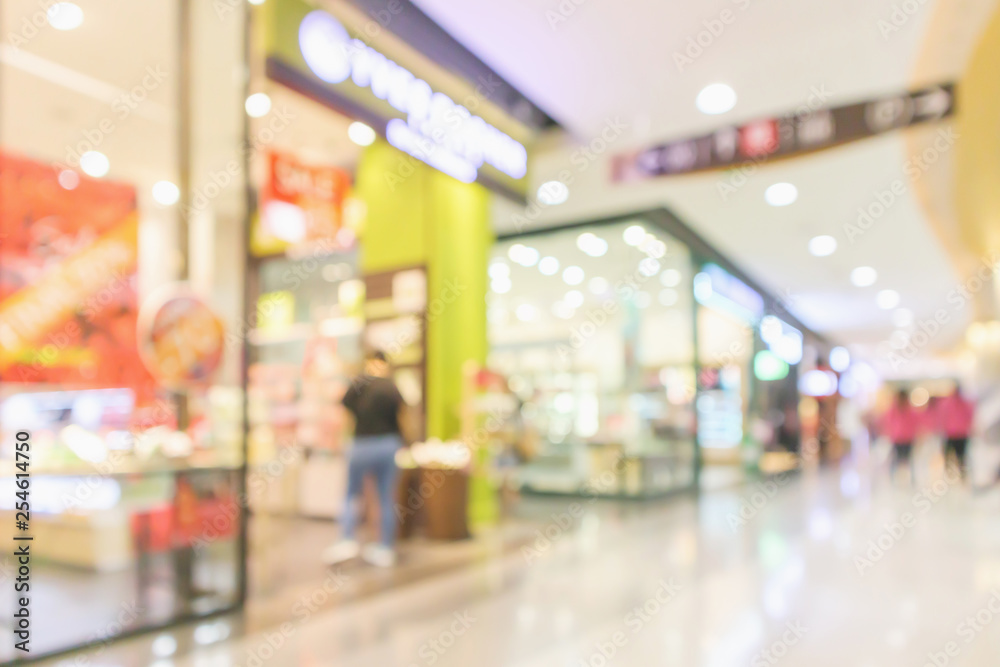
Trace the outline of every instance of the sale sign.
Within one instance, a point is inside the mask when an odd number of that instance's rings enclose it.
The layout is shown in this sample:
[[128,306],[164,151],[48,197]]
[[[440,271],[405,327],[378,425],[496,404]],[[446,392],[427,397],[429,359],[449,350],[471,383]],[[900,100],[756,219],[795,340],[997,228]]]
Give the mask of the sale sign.
[[179,284],[164,286],[146,300],[140,313],[138,328],[141,358],[152,375],[162,384],[173,389],[187,388],[208,381],[221,364],[224,351],[224,325],[209,305],[185,286]]
[[137,298],[136,284],[138,219],[133,186],[79,176],[64,180],[72,189],[60,185],[58,171],[50,165],[0,153],[0,382],[47,383],[84,387],[128,387],[145,396],[154,384],[139,360],[136,339]]
[[334,166],[306,164],[293,155],[280,152],[271,152],[268,157],[269,167],[269,178],[262,194],[260,219],[256,221],[253,238],[253,248],[257,254],[266,254],[283,250],[290,245],[320,241],[333,241],[343,226],[344,202],[350,188],[350,175],[345,171]]

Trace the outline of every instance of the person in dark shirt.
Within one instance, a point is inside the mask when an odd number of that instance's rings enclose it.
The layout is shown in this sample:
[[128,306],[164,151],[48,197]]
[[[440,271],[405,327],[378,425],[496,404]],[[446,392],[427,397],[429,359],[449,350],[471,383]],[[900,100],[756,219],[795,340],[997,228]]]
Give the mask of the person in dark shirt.
[[[381,567],[389,567],[396,561],[393,547],[396,529],[393,507],[398,473],[395,461],[396,451],[404,445],[401,426],[406,405],[398,389],[390,377],[390,367],[383,352],[374,351],[367,356],[363,374],[354,379],[341,401],[354,420],[354,442],[349,454],[347,494],[344,510],[342,535],[340,541],[327,548],[323,554],[324,561],[331,564],[354,558],[360,554],[366,561]],[[354,537],[364,477],[368,475],[374,476],[378,491],[380,510],[380,543],[361,547]]]

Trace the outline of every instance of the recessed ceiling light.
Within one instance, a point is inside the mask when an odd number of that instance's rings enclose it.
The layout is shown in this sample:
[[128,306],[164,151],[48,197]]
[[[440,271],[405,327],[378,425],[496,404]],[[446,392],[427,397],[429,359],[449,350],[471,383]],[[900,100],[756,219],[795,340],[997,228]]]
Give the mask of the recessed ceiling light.
[[608,243],[601,238],[590,232],[586,232],[579,235],[577,239],[577,244],[578,248],[591,257],[600,257],[606,254],[608,250]]
[[248,0],[250,4],[256,5],[260,5],[264,4],[265,0]]
[[102,177],[108,173],[110,166],[109,160],[103,153],[96,151],[89,151],[80,156],[80,168],[88,175],[97,178]]
[[263,93],[256,93],[249,96],[246,100],[245,105],[245,109],[248,115],[255,118],[263,117],[271,110],[271,100],[267,94]]
[[178,186],[171,182],[164,180],[154,184],[152,188],[152,194],[155,201],[160,204],[166,206],[172,205],[178,201],[180,194]]
[[676,269],[667,269],[660,275],[661,283],[667,287],[675,287],[680,284],[682,277],[680,271]]
[[809,252],[816,257],[825,257],[833,254],[837,248],[837,242],[834,237],[827,235],[813,237],[809,242]]
[[831,369],[837,372],[843,372],[847,370],[850,365],[850,353],[846,348],[838,346],[832,349],[829,356],[829,361]]
[[570,285],[578,285],[582,283],[585,277],[585,274],[582,268],[578,266],[569,266],[564,270],[562,275],[564,282]]
[[557,258],[550,256],[548,256],[541,259],[538,264],[539,271],[544,275],[550,276],[555,274],[559,271],[560,264]]
[[661,269],[661,265],[659,261],[651,257],[647,257],[639,262],[639,266],[638,269],[641,274],[646,277],[651,277],[656,275]]
[[879,307],[884,310],[889,310],[895,308],[899,305],[901,297],[897,291],[889,289],[878,291],[876,299]]
[[645,229],[640,225],[632,225],[625,229],[623,233],[623,239],[625,243],[631,246],[639,246],[645,241],[647,233]]
[[604,278],[600,276],[596,276],[588,282],[588,287],[591,293],[599,296],[605,294],[610,288],[609,282]]
[[877,280],[878,275],[876,270],[874,268],[867,266],[861,266],[863,267],[858,267],[853,270],[850,277],[852,284],[858,287],[865,287],[873,285]]
[[508,256],[512,261],[525,267],[530,267],[534,266],[539,262],[540,254],[536,249],[520,244],[515,244],[508,250]]
[[492,279],[505,278],[509,278],[510,274],[510,266],[502,261],[495,261],[488,266],[488,274]]
[[798,197],[798,190],[793,184],[785,182],[776,183],[767,188],[765,192],[765,201],[772,206],[779,207],[787,206],[795,202]]
[[716,115],[728,112],[735,107],[737,99],[735,91],[728,85],[721,83],[715,83],[707,86],[700,91],[696,99],[696,105],[699,111],[708,115]]
[[504,294],[509,292],[512,288],[512,281],[507,277],[499,277],[501,278],[496,278],[491,281],[491,291],[498,294]]
[[53,28],[63,31],[73,30],[82,24],[84,17],[83,10],[76,4],[69,2],[59,2],[52,5],[47,9],[46,14],[49,23]]
[[561,204],[567,201],[569,192],[567,186],[560,181],[549,181],[542,184],[537,191],[537,198],[540,203],[549,206],[553,206]]
[[568,306],[575,309],[583,305],[584,301],[584,296],[582,292],[578,290],[572,290],[567,292],[562,301]]
[[75,171],[70,169],[66,169],[59,172],[57,179],[60,186],[67,190],[72,190],[79,186],[80,180],[79,174]]
[[348,136],[351,141],[360,146],[370,146],[376,139],[377,135],[374,129],[363,123],[356,121],[350,124],[348,128]]

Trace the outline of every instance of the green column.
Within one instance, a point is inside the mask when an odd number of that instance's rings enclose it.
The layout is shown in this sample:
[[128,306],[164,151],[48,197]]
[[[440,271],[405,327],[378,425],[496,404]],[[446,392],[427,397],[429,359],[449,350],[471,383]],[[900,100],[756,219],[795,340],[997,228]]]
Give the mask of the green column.
[[367,203],[368,213],[361,244],[361,267],[367,273],[424,264],[428,270],[427,393],[427,435],[444,439],[458,436],[460,428],[458,413],[462,387],[462,364],[471,359],[483,365],[487,352],[486,313],[487,263],[493,237],[490,221],[490,193],[479,184],[464,184],[398,151],[381,140],[365,149],[357,171],[355,194]]

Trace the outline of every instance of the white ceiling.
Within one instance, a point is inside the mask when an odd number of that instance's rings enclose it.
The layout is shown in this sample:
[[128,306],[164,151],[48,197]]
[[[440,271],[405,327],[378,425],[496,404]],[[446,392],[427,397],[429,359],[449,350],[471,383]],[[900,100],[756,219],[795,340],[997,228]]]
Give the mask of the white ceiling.
[[[834,3],[781,0],[709,0],[695,3],[676,0],[623,0],[619,2],[527,0],[464,3],[453,0],[415,0],[420,7],[568,129],[574,138],[554,142],[536,152],[531,175],[536,185],[568,170],[572,177],[570,201],[528,217],[534,227],[660,206],[668,208],[779,297],[809,326],[839,342],[864,344],[858,348],[885,357],[885,341],[894,331],[889,312],[878,309],[874,299],[878,289],[896,289],[920,321],[942,308],[949,308],[949,323],[921,352],[953,346],[973,313],[967,309],[953,310],[946,297],[960,280],[919,204],[920,180],[951,178],[951,158],[946,151],[934,169],[916,181],[905,178],[904,162],[934,139],[934,130],[912,130],[762,167],[726,200],[717,188],[730,174],[719,172],[618,186],[610,183],[608,157],[614,153],[761,117],[794,112],[819,90],[829,96],[824,105],[842,104],[958,77],[981,28],[997,0],[927,0],[894,31],[884,33],[880,20],[890,20],[896,0],[844,0]],[[851,243],[843,227],[896,179],[903,179],[907,191],[869,231]],[[702,86],[723,81],[737,90],[737,107],[719,117],[698,113],[693,102]],[[692,64],[679,71],[674,56],[726,9],[735,17]],[[603,156],[581,162],[579,149],[617,117],[628,127]],[[917,73],[917,62],[931,31],[945,20],[943,9],[955,12],[945,48],[936,48],[937,60]],[[764,188],[777,181],[790,181],[799,188],[799,200],[789,207],[772,208],[763,201]],[[806,251],[809,238],[823,233],[836,237],[841,246],[832,257],[814,258]],[[850,269],[864,264],[877,268],[880,278],[874,287],[856,288],[849,283]],[[515,217],[526,210],[501,204],[497,218],[498,231],[512,231]],[[553,18],[560,6],[576,8],[562,22]]]

